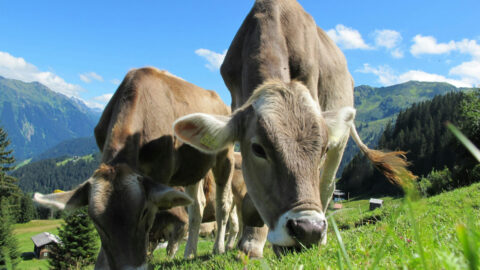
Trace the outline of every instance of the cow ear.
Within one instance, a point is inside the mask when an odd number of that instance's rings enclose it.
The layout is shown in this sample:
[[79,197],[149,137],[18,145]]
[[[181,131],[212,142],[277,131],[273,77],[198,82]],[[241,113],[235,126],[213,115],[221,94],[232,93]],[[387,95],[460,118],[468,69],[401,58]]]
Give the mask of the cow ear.
[[187,115],[176,120],[173,127],[176,136],[182,141],[203,152],[211,154],[216,153],[227,148],[233,144],[234,140],[234,129],[231,123],[231,117],[212,115],[200,113]]
[[178,206],[185,206],[190,204],[194,201],[188,195],[183,192],[174,189],[165,185],[148,180],[144,182],[147,192],[148,196],[148,200],[153,203],[161,210],[166,210]]
[[79,185],[76,189],[70,191],[64,192],[58,192],[45,195],[38,193],[34,193],[33,201],[43,206],[54,209],[61,210],[72,210],[87,205],[90,192],[90,183],[87,179],[83,184]]
[[350,133],[350,129],[353,127],[356,111],[353,107],[344,107],[338,110],[321,112],[324,118],[328,127],[328,147],[333,148],[343,141],[343,139]]
[[242,202],[242,218],[245,225],[252,227],[260,227],[264,226],[264,223],[261,217],[253,203],[248,193],[247,192]]

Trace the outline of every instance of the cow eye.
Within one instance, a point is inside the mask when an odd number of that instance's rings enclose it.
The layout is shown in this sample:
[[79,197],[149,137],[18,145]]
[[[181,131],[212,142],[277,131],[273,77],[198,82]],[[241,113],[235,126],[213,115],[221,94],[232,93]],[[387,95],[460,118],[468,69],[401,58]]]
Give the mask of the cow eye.
[[260,158],[266,159],[266,154],[264,148],[260,145],[256,143],[252,143],[251,148],[252,146],[252,150],[254,154],[254,155]]

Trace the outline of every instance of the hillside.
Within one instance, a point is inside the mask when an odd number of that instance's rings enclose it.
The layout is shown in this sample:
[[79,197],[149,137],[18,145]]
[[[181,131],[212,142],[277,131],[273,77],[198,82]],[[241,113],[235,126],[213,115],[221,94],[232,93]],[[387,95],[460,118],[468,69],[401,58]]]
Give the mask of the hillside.
[[78,156],[83,156],[98,152],[99,152],[94,136],[90,137],[85,137],[72,139],[60,142],[60,143],[33,157],[31,161],[38,161],[44,159],[49,159],[67,156],[69,157]]
[[[344,202],[342,210],[326,212],[329,221],[327,246],[313,247],[301,253],[289,254],[281,258],[276,258],[268,241],[264,251],[264,259],[250,260],[236,250],[227,254],[211,256],[212,240],[199,241],[198,257],[194,260],[184,260],[182,256],[185,244],[182,244],[174,260],[168,259],[164,250],[157,250],[154,254],[152,261],[155,269],[474,269],[471,264],[478,260],[480,252],[480,226],[474,217],[480,216],[480,196],[472,196],[480,193],[479,183],[435,196],[414,201],[403,198],[384,197],[384,207],[369,211],[369,200],[355,200]],[[336,223],[338,231],[334,230],[333,219]]]
[[8,133],[15,158],[19,161],[30,158],[46,150],[63,141],[75,138],[93,136],[93,129],[99,118],[100,114],[89,108],[81,102],[52,91],[45,86],[37,82],[27,83],[17,80],[7,79],[0,76],[0,124]]
[[92,155],[92,154],[80,157],[67,157],[48,159],[32,162],[19,168],[12,173],[12,176],[18,179],[18,184],[22,191],[27,193],[34,192],[49,193],[56,189],[65,190],[71,189],[89,178],[98,167],[100,162],[100,153],[98,152]]
[[[438,190],[448,190],[480,181],[480,167],[475,167],[476,162],[471,156],[457,141],[445,125],[447,121],[452,123],[458,127],[478,145],[479,129],[471,129],[470,127],[478,126],[480,118],[473,115],[480,110],[480,90],[467,93],[459,92],[453,92],[437,96],[432,99],[417,103],[398,114],[396,121],[391,124],[388,124],[381,136],[378,144],[380,149],[403,150],[407,152],[406,157],[411,164],[409,168],[414,175],[427,177],[434,170],[442,170],[446,167],[451,173],[451,178],[448,171],[440,180],[436,179],[434,184]],[[389,194],[399,192],[400,188],[386,180],[363,155],[359,154],[345,167],[341,178],[337,183],[338,188],[357,194]]]
[[[438,95],[443,95],[450,92],[468,91],[473,89],[467,88],[458,88],[447,83],[410,81],[402,84],[376,88],[364,85],[358,86],[354,88],[355,106],[357,111],[355,123],[360,136],[366,145],[371,147],[375,147],[386,124],[391,121],[394,121],[399,112],[406,109],[415,103],[429,100]],[[350,140],[345,151],[339,171],[337,175],[340,176],[344,168],[353,158],[358,151],[358,147]]]

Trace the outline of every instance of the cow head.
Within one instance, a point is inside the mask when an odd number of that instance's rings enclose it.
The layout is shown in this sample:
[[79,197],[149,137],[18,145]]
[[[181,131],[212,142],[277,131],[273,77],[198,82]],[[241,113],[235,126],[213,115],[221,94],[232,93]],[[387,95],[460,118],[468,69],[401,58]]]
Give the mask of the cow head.
[[328,149],[335,146],[348,135],[355,113],[353,108],[347,107],[337,111],[321,112],[319,105],[312,98],[307,88],[299,82],[284,83],[270,80],[256,89],[249,100],[230,117],[224,117],[202,114],[188,115],[177,120],[174,125],[175,134],[183,141],[207,153],[219,151],[235,141],[239,141],[243,160],[243,173],[248,192],[255,207],[269,228],[268,240],[275,245],[296,248],[316,244],[325,236],[327,223],[321,203],[320,178]]
[[101,239],[101,250],[96,263],[96,268],[103,269],[146,269],[146,251],[148,243],[148,234],[158,210],[167,209],[172,207],[190,204],[192,200],[184,193],[153,181],[134,172],[129,166],[122,164],[111,166],[103,164],[95,171],[92,177],[73,190],[67,192],[44,195],[35,192],[34,201],[45,206],[62,210],[73,209],[87,205],[89,215],[93,221]]

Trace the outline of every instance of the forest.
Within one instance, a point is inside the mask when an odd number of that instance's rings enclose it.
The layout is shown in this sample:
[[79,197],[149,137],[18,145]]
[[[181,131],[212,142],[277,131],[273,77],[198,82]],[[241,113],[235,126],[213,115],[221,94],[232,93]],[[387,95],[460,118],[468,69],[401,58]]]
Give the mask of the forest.
[[[407,159],[411,164],[409,168],[418,178],[416,183],[419,189],[426,195],[432,195],[440,192],[480,181],[480,167],[474,159],[447,129],[445,123],[450,122],[459,127],[463,133],[478,146],[480,142],[480,90],[465,93],[461,92],[454,92],[435,97],[431,100],[416,103],[406,110],[400,112],[395,122],[388,123],[378,142],[377,149],[394,150],[402,150],[407,152]],[[366,158],[358,153],[344,170],[341,178],[337,183],[337,187],[356,195],[377,194],[399,194],[403,191],[400,187],[386,181],[384,177],[377,172]]]

